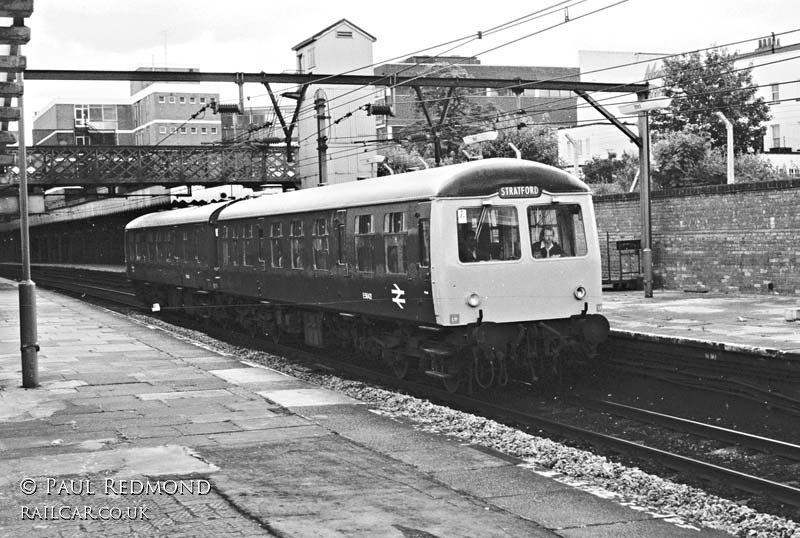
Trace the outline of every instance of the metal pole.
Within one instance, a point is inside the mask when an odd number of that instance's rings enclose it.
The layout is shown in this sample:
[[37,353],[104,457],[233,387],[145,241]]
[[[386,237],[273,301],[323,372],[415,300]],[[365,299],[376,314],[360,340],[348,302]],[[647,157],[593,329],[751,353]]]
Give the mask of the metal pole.
[[640,155],[640,193],[642,228],[642,245],[643,277],[644,297],[653,298],[653,279],[652,256],[651,223],[650,180],[650,151],[649,116],[647,111],[643,111],[639,115],[638,121],[641,140]]
[[327,116],[325,115],[326,97],[324,90],[320,89],[315,92],[315,105],[317,121],[318,137],[318,186],[327,184],[327,159],[326,155],[327,149],[326,122]]
[[[19,171],[19,199],[22,269],[22,280],[18,286],[19,295],[22,384],[23,388],[34,388],[38,386],[38,347],[35,284],[31,279],[28,210],[27,157],[25,139],[25,131],[23,97],[21,94],[17,99],[20,116],[18,123],[18,160],[17,164]],[[18,83],[22,86],[24,81],[23,73],[19,72],[17,76]]]

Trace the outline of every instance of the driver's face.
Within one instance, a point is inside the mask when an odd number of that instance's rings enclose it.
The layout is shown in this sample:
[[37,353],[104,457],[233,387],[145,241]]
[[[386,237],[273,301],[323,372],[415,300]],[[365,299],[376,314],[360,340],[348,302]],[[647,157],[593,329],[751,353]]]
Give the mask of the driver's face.
[[549,244],[553,242],[553,239],[554,235],[553,231],[547,230],[545,230],[543,237],[544,237],[544,241]]

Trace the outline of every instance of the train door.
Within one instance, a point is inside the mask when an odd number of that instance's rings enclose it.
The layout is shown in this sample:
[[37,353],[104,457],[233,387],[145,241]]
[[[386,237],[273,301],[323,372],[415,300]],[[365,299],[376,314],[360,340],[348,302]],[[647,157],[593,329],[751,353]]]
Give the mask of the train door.
[[333,223],[333,251],[336,263],[331,265],[332,271],[339,275],[350,275],[351,266],[347,261],[352,258],[348,254],[347,247],[348,247],[346,238],[348,237],[347,228],[347,209],[340,209],[335,212]]

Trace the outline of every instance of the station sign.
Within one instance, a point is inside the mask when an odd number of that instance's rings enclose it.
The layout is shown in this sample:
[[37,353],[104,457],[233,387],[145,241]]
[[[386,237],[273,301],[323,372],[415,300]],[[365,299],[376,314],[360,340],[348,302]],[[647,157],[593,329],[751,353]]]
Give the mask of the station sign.
[[517,186],[505,186],[500,188],[499,193],[499,198],[533,198],[541,196],[541,191],[540,187],[533,185],[519,185]]
[[629,115],[638,114],[638,113],[666,108],[670,106],[672,99],[668,97],[658,97],[660,98],[650,99],[622,105],[618,108],[622,114]]
[[488,141],[495,141],[498,137],[498,131],[489,131],[471,135],[463,137],[464,144],[469,145],[481,142]]

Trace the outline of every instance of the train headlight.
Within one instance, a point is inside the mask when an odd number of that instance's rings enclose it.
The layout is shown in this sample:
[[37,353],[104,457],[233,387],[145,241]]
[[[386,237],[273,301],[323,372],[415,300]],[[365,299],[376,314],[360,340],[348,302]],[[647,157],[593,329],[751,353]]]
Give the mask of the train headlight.
[[573,293],[575,298],[578,300],[581,300],[585,298],[587,292],[585,288],[583,286],[580,286],[576,287]]
[[471,307],[475,308],[481,305],[481,298],[479,294],[472,292],[474,293],[469,294],[466,299],[466,303]]

